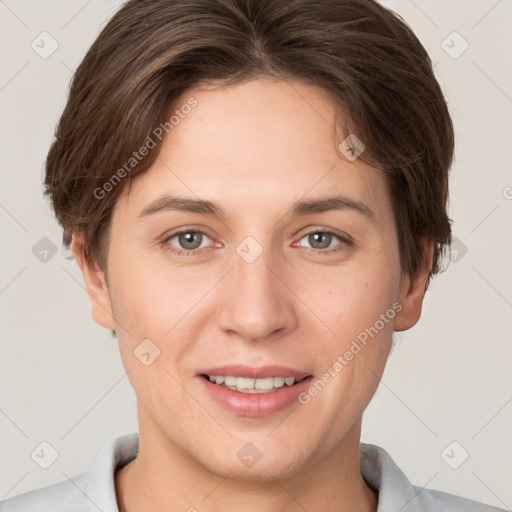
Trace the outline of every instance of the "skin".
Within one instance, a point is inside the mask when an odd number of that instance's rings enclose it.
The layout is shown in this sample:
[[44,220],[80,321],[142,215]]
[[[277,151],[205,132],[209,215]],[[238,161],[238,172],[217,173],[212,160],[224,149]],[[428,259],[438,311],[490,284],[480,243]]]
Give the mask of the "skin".
[[[432,264],[431,246],[425,246],[424,259],[412,279],[401,273],[397,236],[388,189],[382,173],[359,160],[349,161],[337,148],[333,136],[335,104],[321,89],[299,82],[273,81],[258,79],[228,88],[202,87],[185,92],[175,103],[182,106],[192,95],[199,103],[164,139],[158,158],[147,173],[134,179],[130,192],[126,186],[112,213],[106,275],[83,257],[83,240],[77,232],[71,246],[82,272],[91,301],[93,319],[102,326],[116,330],[123,363],[136,394],[140,441],[138,457],[116,473],[116,489],[120,511],[178,510],[221,511],[376,511],[378,496],[361,477],[359,451],[362,415],[377,388],[390,349],[393,331],[409,330],[420,318],[426,280]],[[298,403],[265,417],[248,417],[230,412],[209,398],[195,375],[199,369],[227,364],[286,365],[320,377],[346,351],[359,333],[371,326],[397,301],[403,309],[306,406]],[[224,220],[205,214],[167,210],[137,219],[144,207],[165,192],[218,203],[227,212]],[[292,218],[290,208],[295,201],[330,196],[336,193],[364,203],[374,212],[374,220],[347,208]],[[179,236],[164,240],[184,226],[204,233],[194,247],[206,248],[197,256],[177,256],[171,249],[190,251]],[[160,356],[148,367],[134,357],[133,350],[147,337],[160,348]],[[264,250],[251,265],[238,255],[235,248],[248,236],[252,236]],[[257,446],[263,456],[252,468],[245,467],[235,455],[248,441]],[[326,231],[335,233],[329,241],[306,235]],[[350,235],[354,244],[346,244],[335,235]],[[321,254],[325,247],[340,249],[332,254]]]

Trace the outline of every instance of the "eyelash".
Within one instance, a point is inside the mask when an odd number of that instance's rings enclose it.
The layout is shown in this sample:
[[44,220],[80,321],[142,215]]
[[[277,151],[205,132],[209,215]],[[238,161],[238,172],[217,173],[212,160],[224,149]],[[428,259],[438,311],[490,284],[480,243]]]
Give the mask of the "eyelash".
[[[202,255],[204,251],[209,249],[209,247],[205,247],[198,249],[187,250],[183,249],[177,249],[169,244],[169,240],[183,233],[197,233],[205,235],[209,238],[207,234],[199,230],[188,228],[190,229],[184,229],[175,232],[166,237],[162,242],[165,249],[170,251],[174,254],[178,256],[192,257]],[[344,245],[348,248],[353,245],[353,241],[349,238],[329,230],[319,229],[317,228],[302,235],[299,240],[301,240],[308,235],[318,233],[333,235],[340,240],[342,245]],[[317,249],[305,247],[308,252],[320,253],[323,257],[343,250],[343,247],[338,247],[323,249]]]

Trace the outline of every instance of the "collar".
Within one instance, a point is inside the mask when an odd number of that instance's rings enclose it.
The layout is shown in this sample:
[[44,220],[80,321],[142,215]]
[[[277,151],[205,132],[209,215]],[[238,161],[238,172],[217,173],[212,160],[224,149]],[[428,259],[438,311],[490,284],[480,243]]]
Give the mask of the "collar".
[[360,456],[361,474],[368,485],[379,492],[377,512],[397,511],[402,512],[421,512],[418,501],[416,497],[422,489],[416,489],[397,465],[386,450],[376,445],[364,443],[360,443]]
[[[377,512],[384,512],[390,510],[404,512],[421,512],[415,498],[420,491],[415,489],[404,474],[396,464],[386,450],[374,444],[360,443],[360,459],[361,473],[367,484],[378,492],[378,507]],[[95,512],[102,510],[113,512],[119,512],[115,491],[115,471],[129,462],[137,456],[139,441],[139,433],[130,433],[114,439],[102,448],[93,464],[88,472],[85,491],[88,498],[88,512]]]

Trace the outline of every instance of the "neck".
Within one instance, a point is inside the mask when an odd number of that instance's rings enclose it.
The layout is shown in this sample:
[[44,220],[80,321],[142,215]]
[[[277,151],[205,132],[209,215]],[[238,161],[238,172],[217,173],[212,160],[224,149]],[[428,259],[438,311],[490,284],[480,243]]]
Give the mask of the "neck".
[[359,446],[361,419],[356,423],[337,447],[324,457],[286,476],[267,474],[256,480],[236,479],[211,472],[177,446],[142,412],[139,406],[139,449],[137,457],[117,472],[115,476],[116,493],[120,512],[143,512],[153,510],[175,510],[207,512],[302,512],[306,510],[318,510],[342,512],[377,512],[378,494],[368,486],[362,477],[360,470]]

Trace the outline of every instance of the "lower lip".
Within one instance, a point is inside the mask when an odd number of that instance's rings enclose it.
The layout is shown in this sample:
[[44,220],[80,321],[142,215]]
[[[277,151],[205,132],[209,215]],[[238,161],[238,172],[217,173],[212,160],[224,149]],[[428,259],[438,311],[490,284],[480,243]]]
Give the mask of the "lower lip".
[[285,385],[277,390],[266,393],[244,393],[232,390],[223,386],[213,383],[201,376],[198,377],[205,387],[208,393],[226,409],[240,415],[254,417],[268,416],[286,408],[294,402],[298,402],[298,395],[308,387],[312,378],[311,376],[292,386]]

